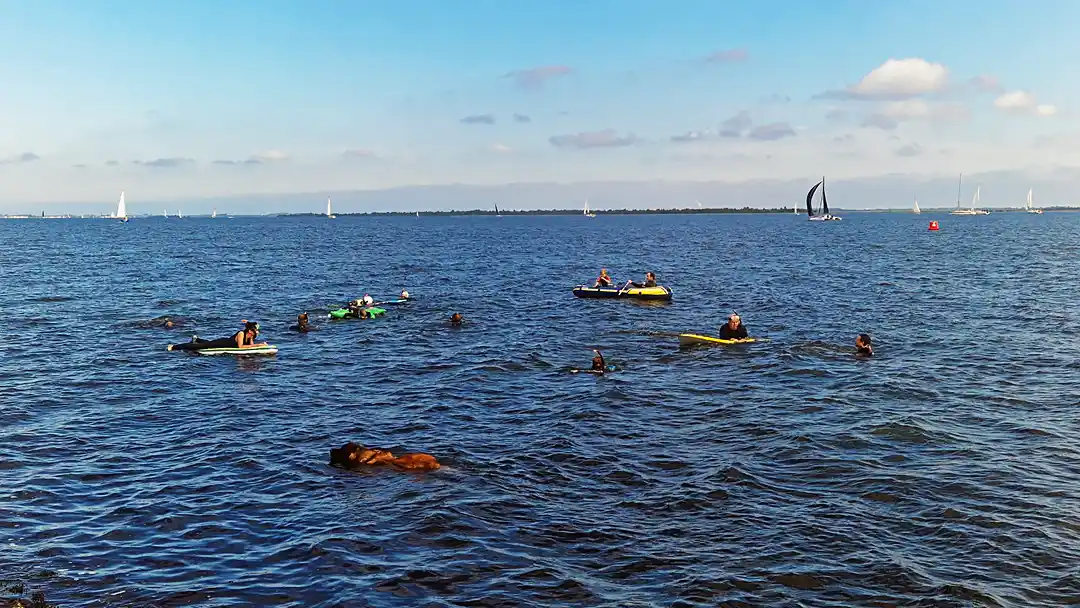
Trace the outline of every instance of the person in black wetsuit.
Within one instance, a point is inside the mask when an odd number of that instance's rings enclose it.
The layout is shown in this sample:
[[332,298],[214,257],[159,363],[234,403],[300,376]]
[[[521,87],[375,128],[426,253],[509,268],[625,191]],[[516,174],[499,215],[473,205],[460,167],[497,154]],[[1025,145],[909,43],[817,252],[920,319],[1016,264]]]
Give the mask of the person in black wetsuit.
[[592,366],[591,371],[601,374],[606,373],[606,364],[605,360],[603,356],[599,350],[594,350],[595,355],[592,360]]
[[298,315],[297,320],[297,324],[289,328],[292,330],[303,333],[307,333],[313,329],[309,324],[308,314],[305,312]]
[[857,356],[866,356],[868,357],[873,355],[873,351],[871,337],[867,334],[864,333],[857,336],[855,344]]
[[213,348],[236,348],[241,349],[255,347],[255,339],[259,333],[259,323],[244,320],[244,329],[227,338],[212,340],[203,340],[197,336],[193,336],[191,342],[173,345],[169,346],[168,350],[184,350],[189,351]]
[[743,339],[748,338],[748,332],[746,328],[742,323],[740,317],[737,313],[733,313],[729,318],[727,323],[720,327],[719,332],[719,338],[728,340]]

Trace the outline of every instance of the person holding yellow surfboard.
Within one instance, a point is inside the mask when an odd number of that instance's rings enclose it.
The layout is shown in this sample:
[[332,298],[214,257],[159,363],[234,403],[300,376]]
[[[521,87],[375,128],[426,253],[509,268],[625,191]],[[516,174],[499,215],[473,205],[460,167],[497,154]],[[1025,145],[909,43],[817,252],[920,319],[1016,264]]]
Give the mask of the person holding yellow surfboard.
[[728,322],[721,326],[718,333],[720,339],[735,340],[748,338],[748,332],[746,328],[741,322],[741,318],[738,314],[733,312],[728,318]]

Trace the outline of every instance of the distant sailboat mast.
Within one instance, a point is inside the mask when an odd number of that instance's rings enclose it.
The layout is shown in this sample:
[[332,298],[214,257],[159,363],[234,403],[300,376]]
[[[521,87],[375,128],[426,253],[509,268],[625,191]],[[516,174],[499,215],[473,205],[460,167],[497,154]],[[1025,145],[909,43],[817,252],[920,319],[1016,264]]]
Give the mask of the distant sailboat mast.
[[335,219],[336,216],[333,215],[332,210],[331,197],[328,196],[327,202],[326,217],[330,219]]
[[914,202],[913,213],[918,214],[922,213],[920,208],[916,197],[915,199],[914,197]]

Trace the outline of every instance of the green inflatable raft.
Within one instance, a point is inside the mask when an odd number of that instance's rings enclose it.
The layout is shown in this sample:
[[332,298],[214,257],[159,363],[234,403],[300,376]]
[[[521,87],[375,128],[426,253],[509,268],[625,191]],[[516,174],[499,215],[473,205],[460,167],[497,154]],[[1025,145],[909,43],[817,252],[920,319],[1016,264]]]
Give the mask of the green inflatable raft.
[[[352,319],[361,318],[358,314],[347,308],[341,308],[330,311],[329,316],[332,319]],[[382,315],[386,313],[386,309],[375,307],[369,307],[361,310],[366,312],[369,316],[366,318],[374,318]]]

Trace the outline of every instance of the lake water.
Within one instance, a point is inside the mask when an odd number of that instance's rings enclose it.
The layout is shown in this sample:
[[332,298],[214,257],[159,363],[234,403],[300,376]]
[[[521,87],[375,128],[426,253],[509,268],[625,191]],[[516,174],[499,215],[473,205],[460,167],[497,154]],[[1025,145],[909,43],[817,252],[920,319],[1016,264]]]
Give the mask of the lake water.
[[[1080,357],[1080,213],[1002,214],[973,218],[926,214],[848,214],[844,222],[814,223],[789,215],[494,217],[280,218],[5,221],[0,226],[0,577],[21,583],[61,606],[1017,606],[1054,606],[1080,603],[1080,444],[1076,436]],[[433,474],[330,469],[328,450],[348,441],[436,455],[446,466]],[[194,333],[211,339],[238,331],[240,319],[256,319],[281,353],[271,358],[198,357],[164,350]],[[569,289],[594,278],[602,266],[622,282],[651,270],[676,294],[671,305],[574,299]],[[365,293],[391,298],[404,287],[418,299],[374,321],[326,322],[307,336],[286,331],[298,312],[319,313]],[[733,309],[764,343],[680,350],[675,333],[713,331]],[[600,378],[565,371],[589,363],[595,346],[620,370]],[[856,333],[871,332],[878,355],[868,360],[851,356]],[[146,326],[161,314],[183,320],[174,331]],[[454,311],[468,319],[461,329],[445,323]],[[942,221],[939,234],[926,231],[930,218]]]

